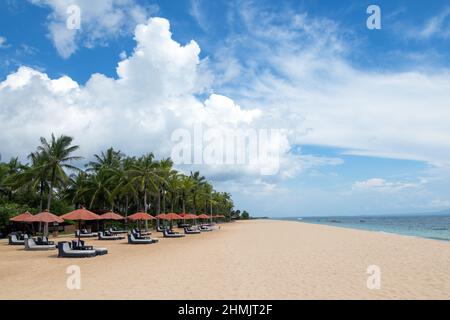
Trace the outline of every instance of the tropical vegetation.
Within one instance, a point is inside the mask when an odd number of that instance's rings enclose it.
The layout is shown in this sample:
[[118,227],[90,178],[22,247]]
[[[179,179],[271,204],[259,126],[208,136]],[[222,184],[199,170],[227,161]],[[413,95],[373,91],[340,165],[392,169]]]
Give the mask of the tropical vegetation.
[[[118,150],[111,148],[93,156],[93,160],[80,167],[74,164],[83,163],[82,158],[78,156],[79,146],[75,145],[72,137],[64,136],[56,137],[52,135],[50,140],[41,137],[39,146],[29,154],[27,163],[23,163],[16,157],[7,162],[0,162],[0,229],[7,224],[10,217],[28,210],[33,213],[48,210],[56,214],[62,214],[79,207],[83,206],[97,213],[112,211],[125,215],[141,211],[155,215],[167,212],[224,215],[227,219],[240,218],[240,211],[235,209],[230,193],[216,191],[211,183],[197,171],[185,174],[174,169],[174,165],[171,159],[157,159],[152,152],[138,157],[128,156]],[[242,218],[248,218],[246,211]]]

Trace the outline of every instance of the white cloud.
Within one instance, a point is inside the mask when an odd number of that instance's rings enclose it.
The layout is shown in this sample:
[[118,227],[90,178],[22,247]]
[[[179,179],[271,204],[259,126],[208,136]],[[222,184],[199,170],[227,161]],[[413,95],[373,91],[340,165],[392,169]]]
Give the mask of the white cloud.
[[[48,22],[49,36],[53,42],[58,52],[62,57],[67,58],[76,52],[80,44],[89,48],[99,45],[105,45],[109,39],[129,34],[133,29],[137,23],[141,23],[145,22],[148,16],[157,11],[157,6],[142,6],[136,3],[135,0],[113,0],[101,1],[79,0],[28,0],[33,4],[41,6],[49,7],[52,11],[48,18]],[[66,23],[69,16],[67,12],[67,8],[72,5],[77,5],[81,10],[81,30],[72,30],[67,28]]]
[[[244,109],[227,96],[212,94],[202,102],[196,95],[203,92],[205,84],[199,45],[194,40],[183,46],[172,39],[169,22],[161,18],[153,18],[144,24],[139,24],[135,31],[136,46],[132,54],[118,63],[116,80],[101,74],[93,74],[85,85],[80,85],[67,76],[52,80],[47,74],[28,67],[22,67],[0,84],[0,98],[2,102],[0,113],[0,144],[5,157],[18,154],[23,158],[34,149],[40,136],[48,136],[52,133],[72,135],[82,148],[80,152],[87,158],[112,145],[127,153],[139,155],[151,151],[162,157],[171,155],[171,134],[175,129],[184,128],[190,130],[198,123],[221,130],[227,130],[264,127],[260,109]],[[200,169],[207,175],[228,178],[249,176],[260,177],[262,162],[245,166],[204,166]],[[283,135],[280,146],[281,167],[280,176],[291,176],[297,172],[296,163],[302,161],[289,154],[290,146]]]
[[417,188],[421,185],[417,183],[397,182],[390,182],[380,178],[374,178],[363,181],[358,181],[353,184],[353,190],[358,191],[368,191],[391,192],[400,191],[402,190],[414,188]]
[[202,10],[203,3],[202,0],[190,0],[190,7],[189,14],[194,18],[198,25],[202,30],[206,32],[209,28],[208,23]]
[[440,14],[435,16],[431,18],[422,26],[420,28],[410,27],[407,28],[408,32],[405,33],[409,38],[414,39],[429,39],[434,37],[446,39],[450,37],[450,29],[449,31],[450,24],[448,18],[450,15],[450,8],[445,8]]
[[[288,137],[291,144],[309,144],[341,148],[348,154],[403,159],[424,161],[437,165],[450,165],[450,109],[447,104],[450,99],[450,70],[443,67],[421,71],[413,67],[408,71],[364,70],[354,66],[348,56],[356,43],[351,32],[334,22],[324,18],[315,18],[289,11],[275,14],[245,4],[236,15],[243,25],[242,30],[223,42],[224,46],[219,51],[219,62],[221,52],[227,52],[227,60],[239,61],[240,65],[232,65],[232,71],[218,69],[222,74],[236,74],[220,87],[227,94],[231,94],[241,104],[247,106],[264,106],[263,114],[276,113],[278,118],[284,117],[284,124],[293,131]],[[245,69],[245,73],[233,72]]]
[[0,49],[5,48],[6,48],[10,45],[7,44],[7,39],[4,37],[0,36]]

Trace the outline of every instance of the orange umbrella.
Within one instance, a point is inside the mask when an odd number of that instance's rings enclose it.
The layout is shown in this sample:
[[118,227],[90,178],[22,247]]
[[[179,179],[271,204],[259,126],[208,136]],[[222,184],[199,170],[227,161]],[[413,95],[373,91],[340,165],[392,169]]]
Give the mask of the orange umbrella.
[[158,219],[165,219],[166,215],[163,213],[160,214],[155,217]]
[[47,211],[45,211],[30,217],[25,221],[30,222],[36,222],[45,223],[44,230],[44,236],[48,236],[48,224],[51,223],[64,223],[64,221],[62,218],[55,215]]
[[100,216],[84,208],[80,208],[82,209],[75,210],[60,217],[65,220],[80,221],[84,221],[101,220]]
[[181,220],[184,218],[179,215],[175,213],[166,213],[164,219],[167,220]]
[[86,221],[101,220],[100,216],[84,208],[80,208],[82,209],[75,210],[60,217],[65,220],[78,221],[79,223],[79,236],[81,233],[81,221]]
[[139,212],[127,217],[131,220],[133,221],[137,221],[141,220],[146,221],[151,220],[155,220],[156,218],[146,213],[142,212]]
[[181,216],[181,217],[186,220],[193,220],[197,219],[197,216],[193,214],[184,213],[179,215]]
[[122,216],[113,212],[108,212],[104,214],[99,217],[103,220],[117,220],[115,221],[121,220],[123,220],[126,219]]
[[208,219],[211,217],[205,214],[202,214],[196,217],[199,219]]
[[[138,212],[128,217],[131,221],[142,221],[142,220],[146,222],[145,227],[146,225],[146,230],[148,230],[148,224],[147,224],[149,220],[156,220],[156,218],[146,213],[142,212]],[[138,223],[138,227],[140,227],[139,222]]]
[[30,218],[34,216],[29,212],[28,211],[26,212],[21,214],[14,217],[10,219],[8,219],[12,222],[28,222],[30,221],[26,221]]

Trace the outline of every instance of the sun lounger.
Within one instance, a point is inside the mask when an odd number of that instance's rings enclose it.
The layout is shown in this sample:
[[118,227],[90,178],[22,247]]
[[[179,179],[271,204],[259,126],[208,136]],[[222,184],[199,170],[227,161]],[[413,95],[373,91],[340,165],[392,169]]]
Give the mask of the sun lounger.
[[125,234],[129,232],[126,230],[117,230],[113,228],[109,228],[109,232],[114,235],[117,234]]
[[30,238],[25,240],[25,250],[30,251],[40,251],[55,250],[56,248],[57,247],[53,244],[37,244],[35,240],[32,238]]
[[201,226],[197,229],[199,229],[199,231],[204,232],[209,232],[214,231],[209,227],[205,226]]
[[187,223],[179,223],[178,226],[178,228],[181,228],[190,227],[191,225]]
[[184,233],[187,234],[200,234],[201,232],[201,231],[194,229],[186,227],[184,229]]
[[165,229],[163,233],[164,237],[169,238],[180,238],[185,236],[185,235],[180,233],[174,232],[168,229]]
[[85,241],[81,240],[72,240],[71,247],[72,249],[77,250],[94,250],[94,247],[92,246],[87,246],[85,245]]
[[128,236],[128,243],[131,244],[151,244],[156,243],[160,240],[157,239],[145,238],[136,238],[134,234],[133,233],[129,233]]
[[136,228],[135,227],[132,231],[133,233],[143,235],[150,235],[153,234],[149,231],[142,231]]
[[37,239],[35,239],[35,243],[38,245],[55,245],[53,241],[49,241],[48,238],[49,237],[37,237]]
[[164,231],[164,230],[168,229],[166,227],[158,226],[157,229],[157,231],[163,233]]
[[110,240],[108,241],[122,240],[126,238],[122,236],[112,235],[107,235],[103,232],[99,231],[101,232],[98,232],[98,240]]
[[20,240],[16,234],[13,234],[9,235],[9,245],[23,245],[25,244],[25,240],[28,239],[28,235],[25,234],[23,240]]
[[59,242],[58,245],[58,257],[63,258],[82,258],[95,257],[98,253],[94,250],[73,250],[70,245],[69,242]]
[[80,232],[81,231],[77,230],[75,232],[75,237],[80,238],[87,238],[96,237],[99,235],[96,233],[88,233],[87,230],[83,230],[80,234]]

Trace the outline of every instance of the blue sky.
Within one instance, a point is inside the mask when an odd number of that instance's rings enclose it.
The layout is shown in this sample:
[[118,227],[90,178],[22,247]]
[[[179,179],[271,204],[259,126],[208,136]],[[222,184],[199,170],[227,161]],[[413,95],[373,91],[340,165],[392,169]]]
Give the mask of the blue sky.
[[[125,1],[109,1],[110,6],[91,6],[84,0],[71,1],[41,0],[18,1],[10,0],[0,2],[0,82],[26,65],[30,69],[11,81],[26,78],[28,94],[0,86],[0,96],[5,102],[0,111],[1,119],[14,119],[0,125],[0,130],[12,132],[21,125],[27,125],[27,113],[39,112],[34,102],[55,104],[65,102],[72,107],[65,112],[74,112],[73,122],[85,121],[97,126],[90,106],[109,111],[105,101],[109,88],[127,77],[131,78],[128,90],[135,90],[136,96],[111,109],[122,113],[160,112],[159,121],[169,124],[158,132],[144,124],[138,131],[136,145],[130,146],[127,133],[110,132],[105,128],[93,130],[90,137],[84,127],[75,129],[56,118],[49,120],[46,127],[31,121],[25,133],[4,138],[0,151],[4,157],[27,154],[27,148],[37,143],[37,137],[53,131],[72,134],[89,144],[85,153],[114,145],[130,153],[146,152],[142,145],[159,148],[158,142],[182,121],[165,115],[164,107],[174,103],[171,96],[155,97],[156,93],[140,96],[148,89],[143,84],[154,84],[151,74],[143,80],[137,70],[148,65],[136,62],[135,49],[138,42],[148,57],[170,43],[163,40],[161,44],[136,38],[135,27],[153,25],[146,20],[151,17],[163,17],[169,22],[173,42],[196,53],[195,46],[188,46],[192,39],[202,51],[198,54],[199,66],[191,78],[189,66],[180,66],[173,75],[171,64],[167,63],[167,70],[154,65],[148,66],[161,82],[180,83],[191,90],[177,87],[168,89],[179,93],[178,103],[204,103],[212,95],[217,94],[231,99],[239,121],[250,116],[251,110],[260,110],[262,120],[255,120],[255,126],[287,129],[288,146],[282,159],[282,170],[278,176],[264,177],[245,171],[201,167],[220,189],[232,192],[238,206],[256,215],[284,216],[307,215],[379,214],[438,211],[450,207],[450,153],[448,121],[450,117],[449,93],[450,6],[447,1],[434,0],[432,6],[422,1],[207,1],[203,0]],[[81,30],[70,36],[57,26],[64,25],[65,4],[78,3],[82,10]],[[80,91],[43,93],[42,89],[35,89],[63,76],[69,77]],[[367,7],[373,3],[381,8],[382,30],[370,30],[366,27]],[[123,74],[117,73],[118,62],[128,60],[137,67],[123,67]],[[28,71],[43,83],[30,83]],[[214,105],[218,115],[227,108]],[[192,55],[180,51],[178,58]],[[156,110],[149,109],[163,100]],[[98,74],[107,79],[92,79]]]

